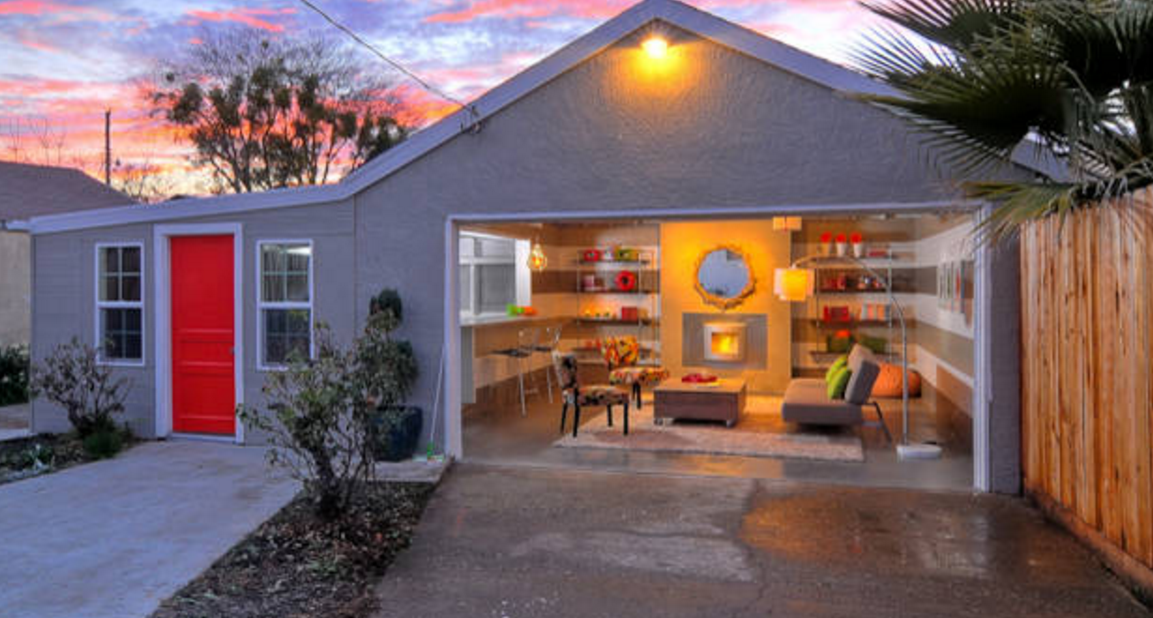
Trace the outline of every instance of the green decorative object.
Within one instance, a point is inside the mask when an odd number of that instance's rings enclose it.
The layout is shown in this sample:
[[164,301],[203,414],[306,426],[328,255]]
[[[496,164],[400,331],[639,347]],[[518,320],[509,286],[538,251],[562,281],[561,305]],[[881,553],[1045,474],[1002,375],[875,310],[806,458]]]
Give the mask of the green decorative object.
[[839,369],[832,379],[828,384],[827,395],[830,400],[843,400],[844,398],[848,383],[851,377],[851,370],[846,366]]
[[839,370],[847,365],[848,358],[847,355],[837,358],[826,373],[825,378],[826,382],[831,382],[834,376]]
[[887,353],[888,345],[887,339],[878,337],[874,337],[863,335],[858,335],[857,342],[858,343],[876,354],[883,354]]
[[638,251],[634,248],[629,248],[619,247],[615,249],[615,258],[617,261],[634,262],[638,260]]
[[827,349],[829,353],[845,354],[849,352],[854,342],[851,337],[838,337],[831,334],[827,339]]

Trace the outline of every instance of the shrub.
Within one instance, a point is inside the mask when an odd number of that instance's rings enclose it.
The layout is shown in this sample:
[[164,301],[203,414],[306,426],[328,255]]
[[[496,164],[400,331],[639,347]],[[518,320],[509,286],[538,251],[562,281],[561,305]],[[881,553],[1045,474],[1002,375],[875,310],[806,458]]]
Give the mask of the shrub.
[[110,429],[104,429],[91,434],[84,438],[82,443],[85,451],[92,459],[105,459],[113,457],[121,451],[123,447],[123,434],[117,429],[114,428]]
[[127,378],[114,379],[112,369],[99,363],[96,350],[74,338],[70,342],[57,347],[43,363],[33,367],[31,385],[34,395],[42,396],[64,408],[70,423],[82,439],[100,432],[116,432],[117,428],[113,416],[123,412],[125,399],[129,390]]
[[241,406],[238,413],[243,423],[269,434],[269,463],[286,467],[313,498],[317,513],[328,520],[343,515],[358,490],[374,479],[370,421],[376,408],[393,408],[407,397],[417,376],[417,366],[411,345],[391,338],[391,333],[399,326],[402,313],[399,296],[391,292],[373,300],[370,316],[362,334],[347,349],[338,344],[326,324],[316,324],[316,358],[293,357],[284,371],[267,374],[263,390],[267,403],[265,411]]
[[27,346],[21,345],[14,345],[0,348],[0,406],[24,403],[29,400],[29,354]]

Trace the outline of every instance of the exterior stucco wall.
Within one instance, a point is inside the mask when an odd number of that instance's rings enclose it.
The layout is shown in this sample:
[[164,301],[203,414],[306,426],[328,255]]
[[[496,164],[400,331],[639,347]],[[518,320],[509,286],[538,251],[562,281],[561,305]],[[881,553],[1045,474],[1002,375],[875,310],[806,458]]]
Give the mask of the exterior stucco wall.
[[[145,363],[143,367],[118,367],[115,373],[132,381],[125,418],[140,436],[155,437],[155,366],[158,344],[163,344],[152,329],[156,322],[154,226],[140,225],[36,236],[34,359],[43,359],[56,346],[75,336],[95,346],[95,246],[99,243],[127,241],[145,243]],[[351,273],[354,260],[353,208],[351,202],[179,221],[174,225],[216,222],[240,222],[243,227],[244,362],[245,403],[260,406],[264,373],[257,370],[257,326],[256,303],[257,278],[256,243],[261,240],[311,239],[314,244],[314,319],[328,323],[337,336],[347,341],[354,333],[355,313],[349,300],[355,296],[355,279]],[[33,404],[34,431],[60,431],[69,429],[63,411],[40,400]]]
[[0,231],[0,346],[29,343],[31,332],[31,241],[28,233]]
[[[443,347],[446,220],[453,214],[568,212],[585,213],[708,208],[917,203],[950,199],[956,192],[931,169],[907,125],[890,114],[730,50],[683,33],[674,37],[670,63],[661,68],[646,64],[635,36],[609,48],[486,120],[481,133],[461,135],[344,203],[214,217],[214,221],[239,221],[245,225],[245,362],[248,403],[257,403],[262,376],[255,371],[254,245],[257,238],[316,238],[316,315],[348,337],[365,318],[370,298],[385,286],[399,289],[407,307],[402,336],[413,341],[423,374],[412,396],[431,421],[438,365]],[[123,236],[144,238],[149,266],[153,250],[151,225],[42,236],[37,239],[37,286],[36,355],[76,330],[92,340],[92,243]],[[134,374],[141,385],[129,413],[146,436],[152,429],[154,335],[148,343],[149,366]],[[154,272],[145,276],[151,290]]]

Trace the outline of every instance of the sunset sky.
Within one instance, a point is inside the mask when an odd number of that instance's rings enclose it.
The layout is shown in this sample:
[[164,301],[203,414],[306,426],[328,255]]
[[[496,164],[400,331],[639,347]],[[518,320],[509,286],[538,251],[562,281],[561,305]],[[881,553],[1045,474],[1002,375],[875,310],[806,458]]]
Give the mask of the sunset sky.
[[[114,157],[123,162],[161,166],[182,190],[192,190],[187,172],[189,148],[148,115],[140,96],[140,85],[162,60],[178,57],[211,29],[244,27],[266,36],[291,36],[295,33],[331,30],[321,18],[295,0],[0,0],[0,159],[20,159],[69,165],[83,164],[91,174],[97,172],[102,149],[103,109],[112,108]],[[318,4],[388,53],[458,98],[472,99],[636,2],[632,0],[318,0]],[[690,0],[691,4],[831,60],[845,62],[851,49],[875,22],[851,0]],[[444,104],[407,85],[395,77],[412,106],[412,122],[425,121],[446,109]],[[36,136],[47,126],[54,145],[47,150]],[[17,153],[12,135],[20,126],[22,152]],[[380,63],[366,52],[364,62]],[[381,72],[392,71],[381,63]]]

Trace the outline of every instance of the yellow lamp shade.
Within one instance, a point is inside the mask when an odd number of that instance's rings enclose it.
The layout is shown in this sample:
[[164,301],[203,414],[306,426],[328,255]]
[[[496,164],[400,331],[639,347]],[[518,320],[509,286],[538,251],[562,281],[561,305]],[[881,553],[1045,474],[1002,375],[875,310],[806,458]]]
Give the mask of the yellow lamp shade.
[[790,302],[802,302],[806,300],[813,294],[815,277],[812,270],[795,268],[777,268],[774,274],[774,292],[782,300]]

